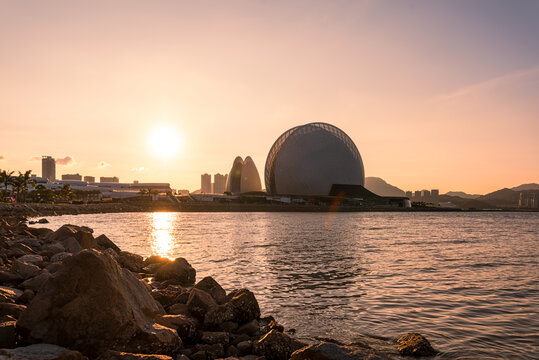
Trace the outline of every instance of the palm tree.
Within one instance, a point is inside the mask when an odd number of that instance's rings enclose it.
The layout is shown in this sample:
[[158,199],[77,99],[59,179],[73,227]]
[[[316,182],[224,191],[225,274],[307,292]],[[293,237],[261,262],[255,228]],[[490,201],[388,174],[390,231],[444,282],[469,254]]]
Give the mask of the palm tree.
[[62,188],[59,191],[59,195],[66,200],[70,200],[73,193],[69,184],[64,184]]
[[5,191],[4,191],[7,195],[8,187],[8,186],[12,184],[12,177],[13,171],[5,170],[1,170],[0,173],[0,183],[2,183],[4,185]]

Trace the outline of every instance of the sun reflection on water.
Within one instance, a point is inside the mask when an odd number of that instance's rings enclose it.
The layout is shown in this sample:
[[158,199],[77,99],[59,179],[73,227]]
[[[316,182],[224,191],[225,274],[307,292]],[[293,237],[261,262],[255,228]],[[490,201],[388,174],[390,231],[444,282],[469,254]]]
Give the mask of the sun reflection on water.
[[174,238],[173,234],[174,222],[173,223],[175,213],[155,212],[150,215],[152,220],[151,225],[151,242],[152,254],[161,256],[173,259],[173,254]]

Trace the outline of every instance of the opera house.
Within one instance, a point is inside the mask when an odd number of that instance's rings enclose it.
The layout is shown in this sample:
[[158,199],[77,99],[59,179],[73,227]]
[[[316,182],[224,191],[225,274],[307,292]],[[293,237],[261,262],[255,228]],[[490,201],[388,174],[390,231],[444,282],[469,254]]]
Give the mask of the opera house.
[[227,180],[226,191],[233,194],[256,192],[262,191],[261,182],[259,174],[255,164],[250,156],[247,156],[244,161],[239,155],[234,161]]
[[365,178],[364,168],[361,156],[353,141],[343,131],[332,125],[325,123],[316,122],[292,128],[282,134],[274,143],[268,155],[265,167],[265,181],[267,193],[273,195],[329,196],[339,187],[355,187],[359,186],[363,189]]

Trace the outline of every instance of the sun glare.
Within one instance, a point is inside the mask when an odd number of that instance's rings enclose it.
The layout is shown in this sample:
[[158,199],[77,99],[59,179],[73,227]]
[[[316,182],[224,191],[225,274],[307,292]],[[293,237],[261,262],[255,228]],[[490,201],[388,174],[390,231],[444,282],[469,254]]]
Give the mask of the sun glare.
[[156,155],[166,160],[168,158],[174,155],[178,152],[180,145],[180,138],[176,130],[172,128],[163,126],[163,127],[156,128],[151,131],[149,136],[148,143],[150,150]]

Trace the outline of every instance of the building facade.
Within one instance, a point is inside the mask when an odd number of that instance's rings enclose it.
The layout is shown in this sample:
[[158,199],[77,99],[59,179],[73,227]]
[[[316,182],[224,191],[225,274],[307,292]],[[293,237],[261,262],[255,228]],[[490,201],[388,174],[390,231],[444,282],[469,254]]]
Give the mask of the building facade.
[[222,194],[225,192],[226,188],[226,181],[227,177],[224,175],[218,173],[214,175],[213,192],[213,193],[218,194]]
[[62,180],[67,180],[82,181],[82,175],[78,174],[64,174],[61,176]]
[[117,177],[100,177],[100,183],[119,183],[119,178]]
[[201,193],[207,194],[212,193],[212,190],[211,175],[206,173],[201,175]]
[[56,180],[55,173],[55,159],[50,156],[42,156],[42,177],[47,179],[49,183],[50,182],[54,182]]
[[93,176],[84,176],[84,181],[91,183],[94,183],[95,181],[95,177]]

